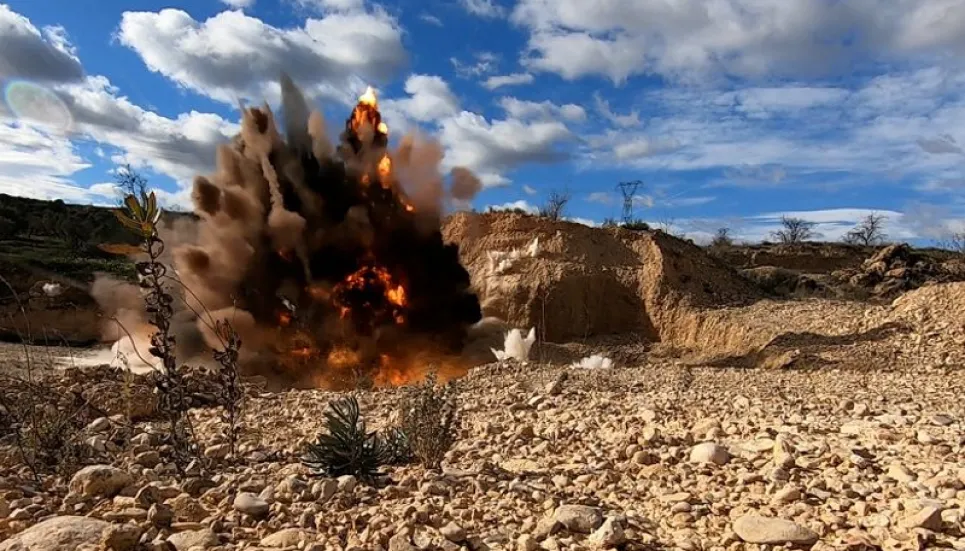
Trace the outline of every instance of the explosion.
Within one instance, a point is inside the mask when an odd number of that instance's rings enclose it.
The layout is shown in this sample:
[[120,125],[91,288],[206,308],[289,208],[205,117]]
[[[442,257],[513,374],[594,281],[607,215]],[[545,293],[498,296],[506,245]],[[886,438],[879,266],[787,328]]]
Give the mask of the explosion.
[[374,91],[370,87],[358,100],[336,145],[327,140],[322,114],[310,111],[301,93],[287,77],[282,79],[284,138],[269,107],[244,109],[239,136],[218,150],[216,173],[195,178],[192,197],[199,220],[197,242],[176,247],[173,264],[185,289],[184,300],[209,348],[219,346],[210,329],[214,320],[227,319],[242,336],[242,359],[246,366],[270,369],[295,384],[335,387],[357,384],[362,379],[377,385],[402,384],[418,378],[430,369],[455,370],[469,327],[481,319],[480,303],[470,288],[469,274],[459,261],[457,245],[443,242],[440,228],[445,202],[450,199],[466,200],[466,190],[479,190],[478,180],[463,168],[453,169],[448,189],[437,167],[443,156],[437,143],[407,135],[395,151],[389,150],[388,126],[382,121]]

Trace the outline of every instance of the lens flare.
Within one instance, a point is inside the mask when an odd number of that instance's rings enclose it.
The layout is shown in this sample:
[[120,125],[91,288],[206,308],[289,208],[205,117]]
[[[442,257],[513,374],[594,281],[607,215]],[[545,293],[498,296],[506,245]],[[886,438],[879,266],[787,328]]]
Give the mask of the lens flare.
[[29,124],[38,124],[55,131],[65,132],[69,130],[74,122],[69,109],[60,98],[51,89],[29,81],[17,80],[9,83],[4,87],[4,102],[15,117]]

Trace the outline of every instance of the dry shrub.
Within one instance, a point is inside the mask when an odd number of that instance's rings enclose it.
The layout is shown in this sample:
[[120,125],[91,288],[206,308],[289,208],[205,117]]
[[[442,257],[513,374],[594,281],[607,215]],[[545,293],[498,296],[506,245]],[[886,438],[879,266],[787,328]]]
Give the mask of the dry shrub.
[[71,475],[89,460],[91,449],[83,442],[84,428],[100,415],[83,397],[66,389],[40,381],[34,381],[32,376],[4,375],[0,379],[0,444],[12,447],[17,463],[28,468],[32,475],[39,480],[44,474],[58,474],[66,477]]
[[400,407],[400,427],[407,440],[414,457],[427,468],[434,469],[440,468],[442,461],[457,439],[457,431],[459,427],[457,395],[458,391],[456,384],[452,382],[442,385],[437,385],[435,374],[430,374],[422,384],[407,388]]

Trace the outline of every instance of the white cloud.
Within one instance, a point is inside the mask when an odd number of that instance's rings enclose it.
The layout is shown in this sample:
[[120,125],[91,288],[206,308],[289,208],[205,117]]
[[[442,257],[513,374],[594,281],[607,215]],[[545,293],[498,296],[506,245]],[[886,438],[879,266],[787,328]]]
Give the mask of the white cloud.
[[310,95],[333,97],[350,104],[354,101],[360,78],[373,82],[385,81],[394,76],[408,59],[401,40],[402,31],[396,20],[382,10],[331,12],[320,18],[308,18],[302,27],[278,28],[238,11],[226,11],[200,22],[182,10],[165,9],[158,12],[124,12],[120,25],[119,40],[138,54],[150,69],[195,92],[232,105],[241,97],[258,102],[277,96],[279,75],[283,69]]
[[320,12],[341,11],[358,11],[364,9],[364,0],[292,0],[297,4],[307,8],[313,9]]
[[616,198],[614,194],[610,192],[600,191],[596,192],[589,193],[586,199],[587,201],[601,204],[606,205],[610,205],[615,204]]
[[224,4],[232,8],[239,9],[249,8],[253,6],[256,0],[219,0]]
[[514,74],[492,76],[488,78],[483,82],[483,86],[491,91],[501,87],[508,86],[514,86],[518,85],[529,84],[534,81],[534,75],[527,73],[512,73]]
[[45,27],[41,33],[26,17],[12,11],[8,5],[0,3],[0,75],[4,80],[13,79],[22,79],[43,83],[76,81],[82,79],[84,72],[75,49],[68,41],[65,30],[61,27]]
[[453,66],[458,76],[464,78],[473,78],[494,72],[498,66],[499,56],[492,52],[483,51],[474,53],[475,60],[470,63],[464,62],[455,57],[450,57],[450,62]]
[[445,80],[438,76],[414,74],[407,78],[404,88],[409,97],[404,99],[390,100],[383,101],[381,105],[387,110],[398,110],[407,118],[420,122],[432,121],[454,115],[459,112],[459,100],[452,92]]
[[563,217],[564,220],[580,224],[591,227],[597,227],[601,224],[591,219],[580,217]]
[[526,122],[511,118],[491,122],[481,115],[463,110],[457,115],[440,121],[440,141],[446,148],[445,163],[449,166],[464,166],[474,170],[486,186],[504,185],[510,182],[503,174],[524,163],[547,163],[558,162],[568,156],[556,147],[574,137],[563,123],[552,121]]
[[539,209],[534,205],[525,200],[517,200],[517,201],[505,203],[497,205],[488,205],[485,210],[495,211],[514,210],[522,210],[531,214],[537,214]]
[[635,110],[624,115],[620,115],[614,112],[607,101],[603,99],[597,91],[594,95],[594,104],[598,112],[608,121],[614,125],[621,128],[627,128],[639,126],[640,124],[639,112]]
[[440,27],[444,26],[442,20],[438,17],[434,15],[427,13],[423,13],[419,15],[419,19],[429,24]]
[[91,166],[80,156],[71,142],[64,137],[46,133],[32,126],[18,122],[0,122],[0,193],[43,199],[63,199],[70,202],[88,202],[96,193],[76,185],[69,179],[78,172]]
[[522,189],[523,189],[524,193],[531,196],[535,195],[538,191],[536,189],[528,185],[523,185]]
[[749,77],[814,75],[849,71],[853,62],[869,57],[882,62],[954,54],[965,48],[965,4],[958,0],[858,0],[850,2],[789,2],[785,0],[729,0],[709,3],[704,0],[676,0],[672,2],[643,2],[636,0],[616,0],[589,4],[581,0],[519,0],[510,19],[529,31],[528,47],[521,61],[532,70],[551,71],[569,79],[598,74],[619,83],[634,75],[654,73],[672,78],[691,80],[710,75]]
[[495,0],[460,0],[461,5],[470,13],[481,17],[492,18],[502,17],[506,15],[506,9],[502,6],[496,3]]
[[586,112],[581,106],[573,104],[558,105],[547,100],[540,102],[521,100],[514,97],[502,97],[499,101],[500,106],[504,109],[509,116],[520,119],[553,119],[560,118],[570,121],[582,121],[586,119]]

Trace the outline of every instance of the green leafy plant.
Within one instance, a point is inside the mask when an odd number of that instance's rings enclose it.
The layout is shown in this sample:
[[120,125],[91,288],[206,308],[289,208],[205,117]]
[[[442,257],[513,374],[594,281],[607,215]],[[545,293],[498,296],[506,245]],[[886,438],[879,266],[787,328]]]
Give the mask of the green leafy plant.
[[307,449],[302,458],[302,462],[316,473],[328,476],[354,475],[364,482],[371,482],[380,475],[379,468],[386,463],[388,456],[383,439],[375,432],[368,432],[357,399],[352,396],[331,402],[325,416],[325,432],[319,435],[314,443],[308,444]]

